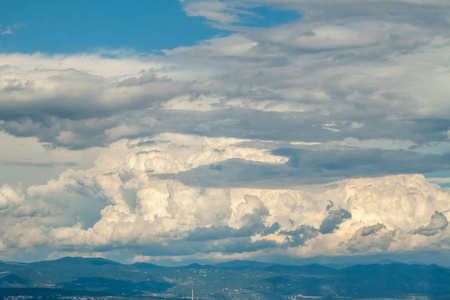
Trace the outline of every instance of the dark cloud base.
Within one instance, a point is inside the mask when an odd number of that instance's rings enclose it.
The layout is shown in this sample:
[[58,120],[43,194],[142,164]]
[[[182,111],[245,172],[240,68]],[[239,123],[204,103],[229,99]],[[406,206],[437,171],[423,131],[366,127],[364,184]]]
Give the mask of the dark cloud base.
[[[365,120],[356,116],[328,115],[326,118],[309,114],[290,112],[266,112],[257,110],[241,109],[230,109],[205,112],[172,110],[147,109],[143,112],[131,107],[126,109],[126,114],[121,113],[122,109],[117,113],[104,118],[87,116],[76,120],[59,115],[55,116],[43,112],[39,114],[14,114],[0,113],[0,120],[5,121],[0,125],[0,129],[15,136],[36,136],[40,142],[47,143],[54,147],[61,147],[71,149],[80,149],[98,146],[103,146],[122,138],[135,138],[144,137],[148,138],[161,133],[168,132],[197,135],[211,137],[231,137],[244,139],[315,142],[341,141],[347,138],[356,138],[361,140],[372,139],[386,139],[410,141],[419,145],[435,142],[441,142],[446,140],[445,132],[450,128],[450,119],[410,119],[399,122],[378,121],[385,116],[366,116]],[[134,130],[133,134],[125,133],[116,137],[107,136],[106,132],[119,126],[133,126]],[[364,128],[354,128],[350,125],[354,122],[364,122]],[[330,129],[323,125],[333,119],[336,124]],[[61,133],[70,132],[72,137],[66,139],[61,139]],[[146,122],[149,118],[153,120],[151,126]]]
[[272,151],[272,154],[289,157],[287,164],[274,164],[251,162],[239,159],[231,159],[212,165],[202,166],[176,174],[164,174],[157,177],[165,179],[176,179],[187,185],[213,187],[258,187],[269,188],[286,187],[307,184],[315,184],[326,183],[347,178],[372,177],[399,174],[410,174],[434,172],[440,170],[450,170],[450,154],[437,155],[431,154],[422,154],[411,151],[370,149],[366,150],[309,150],[284,148]]

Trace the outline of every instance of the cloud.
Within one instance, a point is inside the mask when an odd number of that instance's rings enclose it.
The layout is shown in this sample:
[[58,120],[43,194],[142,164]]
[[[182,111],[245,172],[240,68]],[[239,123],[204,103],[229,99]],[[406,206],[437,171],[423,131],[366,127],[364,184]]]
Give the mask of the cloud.
[[332,233],[335,229],[339,228],[340,224],[347,219],[351,218],[351,213],[348,211],[344,209],[340,208],[341,209],[332,210],[328,210],[328,215],[322,222],[319,229],[319,232],[323,234],[327,234]]
[[[176,134],[164,134],[155,137],[150,143],[147,139],[123,140],[113,144],[101,154],[94,167],[84,170],[70,170],[44,185],[27,187],[19,184],[5,184],[0,189],[1,223],[0,238],[4,253],[15,248],[18,253],[39,247],[47,250],[54,256],[57,251],[79,253],[94,252],[112,256],[113,251],[139,255],[157,257],[165,255],[176,257],[220,254],[227,255],[246,255],[250,253],[269,256],[275,252],[294,257],[301,257],[334,253],[338,255],[365,254],[383,251],[392,252],[398,251],[446,249],[445,239],[448,235],[444,222],[449,201],[448,191],[428,182],[422,175],[401,175],[343,180],[338,182],[285,188],[249,187],[220,187],[188,186],[177,180],[160,178],[154,174],[178,173],[203,166],[207,169],[239,156],[241,160],[276,165],[286,163],[286,157],[274,155],[262,149],[242,147],[242,140],[223,138],[209,138]],[[210,172],[223,173],[224,169]],[[419,228],[413,233],[409,228]]]
[[[257,0],[252,2],[259,4],[274,5],[291,9],[295,9],[304,13],[309,21],[313,21],[331,19],[350,19],[358,17],[367,19],[374,18],[385,20],[394,20],[398,22],[413,22],[427,26],[445,25],[445,12],[449,9],[449,5],[445,1],[437,0],[432,1],[414,0],[399,0],[401,1],[392,0],[384,1],[382,6],[376,1],[353,0],[349,1],[343,0],[334,1],[331,3],[321,0],[317,1],[309,0],[302,0],[298,1],[284,0],[279,1],[269,0]],[[426,15],[430,11],[436,11],[437,15],[435,20],[430,23],[425,23]],[[371,10],[364,10],[361,4],[365,4]],[[392,15],[386,14],[386,10],[393,13]],[[411,11],[404,11],[409,8]]]
[[5,208],[9,207],[12,204],[19,203],[23,201],[24,199],[23,191],[23,187],[18,183],[11,185],[2,185],[1,190],[0,207]]
[[180,172],[174,175],[168,174],[161,175],[160,178],[171,178],[179,180],[187,185],[217,187],[287,187],[302,184],[324,183],[347,178],[378,176],[400,173],[423,173],[449,169],[450,165],[445,165],[448,160],[448,152],[442,155],[422,154],[413,151],[372,149],[324,150],[281,148],[271,151],[273,155],[290,158],[285,164],[266,163],[262,161],[248,161],[244,159],[229,159],[210,166],[201,166]]
[[[272,28],[238,33],[205,41],[194,47],[187,47],[166,51],[166,56],[104,58],[99,55],[47,56],[40,54],[31,55],[5,54],[0,57],[4,70],[0,79],[1,92],[7,101],[0,104],[1,129],[17,136],[34,136],[53,146],[77,149],[95,146],[105,146],[121,138],[150,137],[161,132],[163,127],[172,132],[271,140],[319,142],[343,140],[347,138],[408,140],[420,145],[430,142],[442,142],[450,125],[447,116],[441,112],[447,111],[447,76],[445,58],[449,42],[447,36],[432,38],[428,31],[414,25],[404,26],[394,23],[353,21],[347,24],[294,23]],[[331,32],[334,39],[343,38],[342,45],[355,48],[358,53],[351,54],[326,36]],[[366,46],[352,45],[344,39],[350,36]],[[301,38],[318,39],[318,43],[309,41],[302,42]],[[423,36],[419,44],[410,37]],[[287,45],[300,38],[299,45]],[[410,47],[415,51],[401,50]],[[200,56],[206,63],[198,62]]]
[[413,232],[416,234],[418,234],[426,236],[431,236],[436,234],[443,230],[447,227],[448,223],[446,216],[442,213],[438,211],[436,211],[431,217],[431,219],[429,224],[425,226],[422,226]]
[[450,183],[450,178],[443,178],[437,177],[439,178],[426,178],[431,182],[432,182],[440,184],[446,184]]
[[386,251],[394,240],[396,234],[396,230],[387,230],[383,224],[378,223],[378,224],[363,227],[356,231],[352,238],[346,243],[348,249],[351,253],[366,252],[377,252]]
[[287,239],[287,245],[290,247],[303,246],[308,240],[313,238],[317,236],[319,231],[315,228],[311,226],[306,225],[302,225],[293,230],[281,231],[280,232],[280,233],[286,235]]
[[368,149],[362,150],[336,150],[314,151],[290,149],[278,149],[272,152],[274,155],[283,155],[290,157],[287,165],[291,167],[306,169],[317,172],[330,172],[330,176],[335,171],[345,174],[344,176],[376,174],[380,172],[388,174],[392,172],[407,173],[422,173],[429,172],[434,169],[447,169],[450,167],[444,163],[448,160],[449,152],[441,155],[420,154],[412,151]]
[[[262,36],[260,37],[263,42],[279,48],[281,51],[292,52],[297,52],[314,53],[323,51],[349,49],[367,47],[380,43],[376,36],[361,31],[369,28],[351,28],[354,26],[325,26],[314,28],[308,28],[309,26],[300,27],[300,23],[296,25],[286,25],[261,32]],[[293,32],[293,28],[299,29],[299,32]]]
[[361,233],[361,236],[366,236],[377,233],[377,232],[386,227],[382,224],[378,224],[370,226],[366,227],[363,227],[360,233]]
[[206,18],[208,20],[222,24],[229,24],[238,22],[239,20],[238,13],[239,15],[239,10],[235,9],[233,4],[228,2],[216,1],[188,1],[184,8],[185,11],[188,16],[198,16]]
[[[304,18],[297,22],[274,27],[239,31],[226,36],[213,38],[191,47],[183,47],[165,51],[165,56],[123,56],[107,58],[99,54],[82,55],[4,54],[0,57],[3,72],[0,81],[0,94],[5,101],[0,103],[1,129],[14,135],[36,137],[42,142],[57,147],[80,149],[95,146],[105,146],[121,138],[150,137],[163,131],[204,135],[272,140],[316,142],[343,141],[348,138],[410,141],[418,146],[434,142],[444,142],[450,123],[445,113],[448,109],[448,66],[446,62],[450,38],[438,23],[430,27],[417,22],[417,17],[400,21],[386,20],[384,14],[375,14],[366,19],[356,18],[345,14],[356,8],[344,2],[316,7],[314,3],[306,1],[299,5],[305,7]],[[343,14],[326,22],[319,16],[308,10],[310,6],[321,11],[341,7],[332,13]],[[440,12],[440,7],[401,3],[403,7]],[[235,2],[207,2],[211,5],[233,7]],[[399,3],[389,2],[386,8],[397,12]],[[208,5],[202,2],[190,2],[186,5]],[[358,9],[354,14],[365,12]],[[293,3],[284,3],[292,8]]]
[[0,24],[0,35],[9,35],[15,33],[16,30],[22,27],[24,27],[27,25],[23,23],[17,23],[10,26],[7,26],[5,30],[4,28],[2,31],[2,27]]
[[[43,174],[25,174],[26,183],[2,183],[0,190],[0,249],[6,253],[36,250],[73,253],[127,251],[136,257],[168,255],[183,257],[191,255],[243,257],[253,254],[301,257],[330,254],[341,255],[404,251],[426,251],[448,249],[449,192],[429,182],[420,174],[449,170],[448,135],[450,126],[448,97],[450,36],[448,26],[449,4],[443,1],[324,1],[257,0],[244,3],[237,1],[185,1],[184,6],[187,15],[206,18],[214,26],[233,31],[198,43],[194,46],[163,50],[161,55],[138,55],[134,53],[99,53],[64,55],[26,54],[0,54],[0,126],[2,143],[3,178],[20,179],[23,168],[40,170]],[[266,6],[297,11],[303,18],[292,23],[266,28],[252,28],[235,25],[256,6]],[[41,179],[37,183],[26,176]]]

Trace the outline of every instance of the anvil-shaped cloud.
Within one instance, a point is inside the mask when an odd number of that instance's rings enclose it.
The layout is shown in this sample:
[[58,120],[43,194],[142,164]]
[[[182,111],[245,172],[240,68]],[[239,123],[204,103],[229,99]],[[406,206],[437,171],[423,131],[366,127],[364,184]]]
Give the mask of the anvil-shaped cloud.
[[272,179],[272,188],[218,187],[203,187],[186,185],[175,179],[161,177],[205,166],[213,172],[223,172],[218,166],[231,158],[243,163],[264,163],[266,167],[284,165],[288,160],[263,149],[244,146],[242,140],[226,138],[208,138],[176,134],[157,135],[153,140],[123,140],[112,144],[91,169],[65,172],[57,179],[40,186],[23,187],[17,184],[6,184],[1,188],[0,199],[2,218],[2,247],[4,251],[14,248],[29,249],[38,246],[72,252],[108,252],[120,250],[131,250],[140,257],[172,256],[177,257],[226,255],[244,257],[254,254],[286,253],[295,256],[367,254],[383,251],[447,249],[450,235],[447,226],[450,208],[448,191],[426,181],[423,175],[398,175],[374,178],[348,179],[321,185],[299,185],[288,188],[275,188],[276,179]]

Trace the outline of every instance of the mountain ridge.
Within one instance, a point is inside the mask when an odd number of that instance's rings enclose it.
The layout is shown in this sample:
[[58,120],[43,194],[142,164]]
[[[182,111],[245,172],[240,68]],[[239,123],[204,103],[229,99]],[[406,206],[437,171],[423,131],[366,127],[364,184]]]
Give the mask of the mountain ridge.
[[450,297],[450,268],[435,265],[411,264],[395,262],[387,264],[356,264],[341,269],[319,264],[295,265],[288,265],[265,263],[250,260],[234,261],[212,265],[191,264],[185,266],[169,267],[146,263],[123,264],[102,258],[66,257],[54,260],[17,264],[0,262],[0,294],[8,289],[14,289],[15,293],[23,290],[25,295],[33,292],[29,289],[44,289],[47,296],[53,290],[56,294],[73,293],[80,295],[96,293],[124,297],[158,297],[168,299],[177,299],[191,295],[191,289],[195,290],[200,299],[277,299],[301,295],[305,297],[320,297],[328,299],[341,298],[398,298],[414,296],[441,298]]

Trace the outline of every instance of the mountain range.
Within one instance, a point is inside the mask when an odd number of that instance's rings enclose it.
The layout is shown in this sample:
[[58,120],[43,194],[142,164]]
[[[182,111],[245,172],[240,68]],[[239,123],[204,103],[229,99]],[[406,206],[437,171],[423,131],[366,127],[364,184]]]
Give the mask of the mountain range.
[[117,299],[139,298],[154,299],[186,299],[191,297],[192,289],[198,299],[296,299],[315,298],[330,299],[341,298],[360,299],[364,298],[443,299],[450,299],[450,268],[434,265],[395,263],[365,264],[353,265],[340,268],[317,264],[301,265],[284,265],[246,261],[235,261],[213,265],[194,264],[176,267],[167,267],[146,263],[124,264],[101,258],[87,258],[68,257],[56,260],[31,263],[0,262],[0,297],[21,296],[30,299],[73,299],[82,297],[92,299],[102,299],[110,297]]

